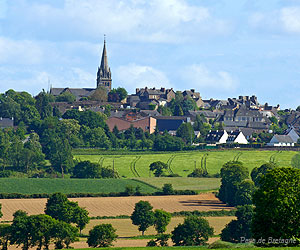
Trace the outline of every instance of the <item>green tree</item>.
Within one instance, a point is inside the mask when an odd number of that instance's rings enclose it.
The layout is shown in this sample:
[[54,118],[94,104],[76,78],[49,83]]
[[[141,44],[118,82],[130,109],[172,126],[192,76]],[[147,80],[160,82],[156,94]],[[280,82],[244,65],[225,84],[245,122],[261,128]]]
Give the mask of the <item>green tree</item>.
[[182,123],[179,127],[176,132],[176,136],[182,138],[186,144],[192,144],[193,141],[195,136],[193,127],[192,126],[190,123]]
[[[252,231],[254,239],[258,239],[262,238],[266,240],[266,245],[273,245],[268,243],[269,236],[275,239],[295,239],[295,244],[291,243],[286,245],[294,245],[300,243],[300,215],[299,211],[300,203],[300,170],[292,168],[275,168],[267,173],[262,177],[260,186],[253,196],[253,202],[255,206],[252,227]],[[285,245],[284,243],[280,243],[275,246]]]
[[54,226],[53,228],[53,232],[55,247],[57,249],[70,248],[69,245],[74,242],[78,240],[77,235],[78,237],[78,229],[70,224],[63,221],[57,221]]
[[207,220],[203,218],[194,216],[190,216],[190,217],[185,218],[184,223],[180,224],[176,227],[174,229],[172,232],[172,236],[171,238],[175,246],[194,246],[205,245],[205,244],[209,238],[209,237],[213,236],[214,230],[209,224]]
[[77,203],[75,207],[74,207],[72,212],[73,214],[72,222],[76,224],[80,231],[81,234],[81,232],[89,222],[90,220],[89,216],[87,215],[89,214],[87,210],[78,206],[78,204]]
[[170,195],[174,194],[175,191],[174,190],[172,184],[168,183],[166,183],[165,185],[164,183],[162,190],[164,195]]
[[48,198],[45,209],[45,213],[55,219],[69,223],[71,222],[72,218],[71,218],[73,213],[72,209],[66,195],[61,193],[54,193]]
[[139,201],[139,202],[135,204],[135,207],[133,212],[131,216],[131,219],[133,224],[138,226],[138,230],[142,232],[142,235],[144,235],[144,233],[147,229],[149,227],[153,225],[154,221],[154,214],[152,210],[153,208],[149,202],[147,201]]
[[44,119],[53,115],[52,108],[52,107],[50,104],[50,102],[54,102],[55,100],[54,96],[47,94],[44,90],[38,94],[35,98],[36,102],[35,101],[35,106],[38,111],[40,115],[41,119]]
[[11,226],[8,224],[0,224],[0,245],[2,246],[2,250],[8,250],[8,246],[11,235]]
[[159,177],[163,174],[164,170],[168,169],[168,165],[165,163],[160,161],[156,161],[156,162],[151,163],[149,167],[150,171],[154,172],[155,177]]
[[26,212],[19,210],[14,213],[13,223],[12,221],[10,232],[11,230],[10,242],[11,244],[15,244],[19,246],[22,245],[22,250],[28,250],[30,246],[30,238],[31,240],[30,233],[31,229],[29,225],[29,217]]
[[235,205],[251,205],[252,203],[252,195],[255,189],[255,185],[254,185],[253,181],[249,180],[244,180],[237,186],[237,190],[235,194]]
[[234,206],[236,205],[235,196],[238,189],[238,185],[244,180],[248,178],[249,174],[249,172],[247,168],[243,166],[244,165],[240,162],[236,161],[231,161],[224,164],[221,169],[221,186],[219,190],[218,198],[222,201],[230,205],[230,206]]
[[113,241],[115,241],[118,236],[116,234],[116,229],[110,224],[103,224],[95,226],[93,229],[92,228],[89,232],[89,234],[87,242],[90,247],[107,247],[111,246]]
[[56,102],[66,102],[71,103],[75,101],[76,101],[76,99],[75,95],[71,94],[73,93],[68,92],[64,92],[62,93],[58,96],[55,99]]
[[236,220],[233,220],[228,224],[226,226],[222,231],[221,234],[221,239],[222,241],[226,241],[234,243],[238,243],[242,241],[244,239],[251,239],[252,237],[251,231],[251,227],[253,215],[253,206],[249,205],[245,205],[243,206],[238,206],[235,214],[237,218]]
[[71,147],[67,139],[61,138],[57,136],[52,138],[51,139],[49,146],[50,150],[48,157],[51,164],[54,169],[61,172],[62,178],[64,178],[64,174],[72,171],[74,166],[73,157]]
[[89,98],[90,98],[90,100],[103,102],[107,102],[108,98],[108,92],[107,88],[106,88],[102,86],[101,86],[97,88],[94,92]]
[[251,172],[251,178],[252,180],[255,184],[255,186],[260,186],[260,181],[263,176],[268,172],[276,168],[276,164],[272,163],[266,163],[262,165],[259,168],[255,167]]
[[167,226],[170,223],[171,219],[171,214],[163,210],[157,209],[154,212],[154,226],[158,234],[162,234],[162,233],[166,232]]
[[89,161],[83,161],[76,164],[74,169],[73,172],[73,178],[101,178],[101,168],[99,164],[97,163],[93,163]]
[[28,221],[27,221],[29,229],[30,241],[30,246],[32,247],[37,246],[37,250],[41,250],[43,246],[47,249],[48,249],[52,239],[54,238],[53,233],[53,227],[56,222],[57,221],[48,215],[42,214],[41,214],[39,215],[32,215],[28,217]]

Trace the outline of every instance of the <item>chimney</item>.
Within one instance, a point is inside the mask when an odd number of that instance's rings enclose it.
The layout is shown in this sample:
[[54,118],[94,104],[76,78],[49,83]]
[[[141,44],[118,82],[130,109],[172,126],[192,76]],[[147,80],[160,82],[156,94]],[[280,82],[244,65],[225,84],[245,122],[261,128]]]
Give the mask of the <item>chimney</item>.
[[136,94],[141,90],[138,88],[136,88]]
[[165,92],[165,88],[161,87],[161,91],[160,89],[161,92]]
[[191,89],[191,92],[194,93],[195,91],[195,89]]
[[149,89],[147,88],[149,87],[145,87],[145,90]]

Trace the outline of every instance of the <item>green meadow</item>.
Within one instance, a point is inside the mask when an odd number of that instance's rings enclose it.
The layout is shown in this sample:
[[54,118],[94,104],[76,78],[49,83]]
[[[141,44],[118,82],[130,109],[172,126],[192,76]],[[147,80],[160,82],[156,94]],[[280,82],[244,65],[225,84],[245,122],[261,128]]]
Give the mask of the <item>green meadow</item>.
[[214,174],[218,173],[223,164],[229,161],[236,159],[244,163],[245,166],[251,171],[254,167],[258,167],[265,163],[266,163],[273,159],[279,166],[290,166],[291,158],[298,152],[292,151],[278,151],[256,150],[236,150],[202,151],[193,151],[157,153],[138,153],[132,154],[132,152],[128,155],[122,153],[118,154],[117,152],[113,154],[102,153],[99,151],[95,154],[84,154],[82,149],[79,155],[74,151],[74,158],[81,161],[88,160],[92,162],[97,162],[106,167],[114,168],[119,174],[120,178],[133,178],[140,177],[145,178],[154,176],[149,171],[149,166],[152,162],[161,161],[169,163],[170,168],[168,172],[180,175],[181,177],[185,177],[192,172],[195,167],[201,167],[201,163],[206,157],[206,166],[209,174]]

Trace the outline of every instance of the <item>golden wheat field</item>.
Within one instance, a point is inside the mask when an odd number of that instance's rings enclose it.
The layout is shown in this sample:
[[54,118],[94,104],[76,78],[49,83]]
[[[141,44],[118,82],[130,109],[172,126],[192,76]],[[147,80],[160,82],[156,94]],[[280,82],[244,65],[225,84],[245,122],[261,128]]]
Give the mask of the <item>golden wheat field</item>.
[[[197,210],[201,211],[218,210],[224,209],[228,210],[232,209],[219,201],[211,192],[202,194],[190,196],[186,195],[178,196],[145,196],[123,197],[107,197],[85,198],[73,198],[69,200],[78,202],[79,206],[84,207],[87,209],[91,217],[100,216],[107,216],[130,215],[133,211],[135,203],[141,200],[149,201],[155,209],[163,209],[168,212],[191,211]],[[2,199],[0,202],[2,205],[2,210],[3,216],[0,221],[8,221],[12,220],[14,212],[20,209],[25,211],[30,215],[43,213],[47,199]]]

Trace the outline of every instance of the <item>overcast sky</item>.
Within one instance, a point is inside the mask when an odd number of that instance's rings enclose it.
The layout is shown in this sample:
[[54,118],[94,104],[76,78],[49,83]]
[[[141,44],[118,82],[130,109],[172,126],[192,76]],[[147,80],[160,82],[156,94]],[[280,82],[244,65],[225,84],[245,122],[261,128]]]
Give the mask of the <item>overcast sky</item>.
[[0,93],[9,89],[24,90],[36,95],[43,89],[47,90],[50,84],[54,87],[96,87],[96,72],[99,65],[103,44],[103,33],[107,38],[108,61],[112,71],[113,87],[125,87],[130,93],[134,93],[136,87],[172,87],[177,90],[195,88],[204,99],[235,97],[239,95],[257,95],[261,103],[280,104],[284,108],[290,107],[294,108],[300,105],[300,0],[83,0],[0,0]]

